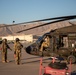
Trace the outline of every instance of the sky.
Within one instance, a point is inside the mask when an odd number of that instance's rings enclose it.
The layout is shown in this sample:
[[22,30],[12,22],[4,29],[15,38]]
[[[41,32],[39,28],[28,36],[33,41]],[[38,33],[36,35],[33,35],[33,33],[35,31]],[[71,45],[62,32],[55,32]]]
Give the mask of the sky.
[[19,23],[31,21],[35,20],[39,20],[49,18],[51,18],[63,16],[76,15],[76,0],[0,0],[0,24],[12,24],[14,20],[16,22],[14,23]]

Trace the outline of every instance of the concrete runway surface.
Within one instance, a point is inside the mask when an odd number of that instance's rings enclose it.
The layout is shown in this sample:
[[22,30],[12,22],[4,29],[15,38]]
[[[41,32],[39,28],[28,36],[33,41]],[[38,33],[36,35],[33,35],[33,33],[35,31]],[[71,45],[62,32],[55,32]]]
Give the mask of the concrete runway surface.
[[[22,64],[21,65],[17,65],[15,64],[14,55],[13,53],[15,52],[13,51],[8,50],[8,60],[11,62],[7,63],[2,63],[1,58],[1,50],[0,53],[0,75],[39,75],[39,71],[40,61],[40,57],[38,56],[30,55],[26,53],[24,49],[22,49],[22,53],[21,62]],[[48,64],[51,60],[49,58],[51,57],[44,57],[43,60],[43,66],[47,66]],[[72,73],[73,71],[72,75],[76,75],[76,64],[73,64],[72,67]],[[13,49],[13,45],[10,45],[12,49]],[[22,44],[25,46],[25,45],[28,46],[26,44]]]

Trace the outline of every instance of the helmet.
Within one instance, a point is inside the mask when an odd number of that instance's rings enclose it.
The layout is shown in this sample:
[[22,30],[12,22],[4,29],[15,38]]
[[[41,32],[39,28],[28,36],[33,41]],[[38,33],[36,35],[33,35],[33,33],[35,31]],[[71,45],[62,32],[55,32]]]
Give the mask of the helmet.
[[3,39],[3,42],[7,42],[7,39]]
[[19,38],[16,38],[16,42],[19,41],[20,41]]

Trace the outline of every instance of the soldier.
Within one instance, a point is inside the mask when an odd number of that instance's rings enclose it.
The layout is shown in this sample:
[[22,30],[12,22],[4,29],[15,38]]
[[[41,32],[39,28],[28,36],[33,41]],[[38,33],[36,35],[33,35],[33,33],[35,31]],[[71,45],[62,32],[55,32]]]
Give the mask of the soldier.
[[16,55],[15,60],[15,61],[17,65],[21,64],[21,50],[23,47],[23,45],[18,41],[20,41],[19,38],[16,38],[14,45],[14,55]]
[[42,43],[40,48],[40,52],[42,52],[44,47],[49,47],[50,45],[50,40],[49,36],[46,36]]
[[10,49],[12,52],[12,49],[8,46],[7,41],[7,39],[4,39],[2,42],[2,62],[5,62],[3,63],[8,62],[9,62],[7,59],[7,49]]

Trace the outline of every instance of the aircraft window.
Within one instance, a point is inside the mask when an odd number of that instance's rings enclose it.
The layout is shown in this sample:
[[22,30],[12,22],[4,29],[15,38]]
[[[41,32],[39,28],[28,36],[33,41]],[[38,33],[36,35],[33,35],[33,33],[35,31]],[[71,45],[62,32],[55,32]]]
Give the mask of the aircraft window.
[[56,43],[58,49],[59,47],[59,38],[56,38]]
[[68,48],[68,37],[65,35],[63,35],[59,37],[59,47]]
[[43,37],[43,35],[41,38],[40,36],[36,42],[39,43],[42,41]]
[[72,48],[76,48],[76,36],[69,36],[69,47]]
[[45,40],[43,39],[47,36],[45,35],[44,34],[41,38],[40,36],[36,42],[41,42],[43,40]]
[[63,45],[64,43],[63,47],[67,48],[68,46],[68,37],[63,37]]
[[38,41],[40,41],[42,38],[43,37],[39,37]]

